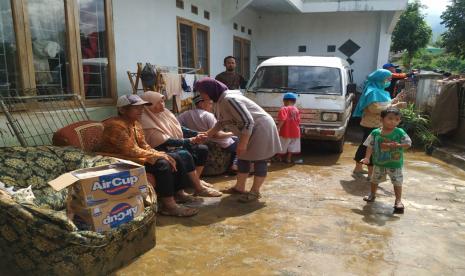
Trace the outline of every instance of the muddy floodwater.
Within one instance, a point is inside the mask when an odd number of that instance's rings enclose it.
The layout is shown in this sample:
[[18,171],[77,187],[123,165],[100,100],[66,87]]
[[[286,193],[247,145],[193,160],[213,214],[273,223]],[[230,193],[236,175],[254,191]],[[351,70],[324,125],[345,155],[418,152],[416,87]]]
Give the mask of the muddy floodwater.
[[[392,185],[388,182],[380,185],[377,202],[367,205],[361,198],[370,190],[367,182],[354,180],[351,175],[355,145],[347,143],[343,155],[334,155],[323,152],[312,152],[315,148],[310,147],[304,157],[305,164],[292,166],[281,164],[272,164],[268,179],[262,191],[263,197],[262,202],[247,205],[236,202],[237,196],[226,195],[221,198],[205,200],[198,215],[191,218],[158,217],[157,246],[115,274],[122,276],[127,275],[452,275],[465,275],[465,172],[419,152],[409,152],[406,156],[404,192],[405,215],[392,214],[394,199]],[[219,189],[235,184],[232,177],[207,178]]]

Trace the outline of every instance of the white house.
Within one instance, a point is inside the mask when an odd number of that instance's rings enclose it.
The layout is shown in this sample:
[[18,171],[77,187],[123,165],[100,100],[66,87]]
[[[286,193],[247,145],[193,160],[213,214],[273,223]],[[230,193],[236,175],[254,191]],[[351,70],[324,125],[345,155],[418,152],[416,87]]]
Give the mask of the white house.
[[17,0],[2,0],[0,6],[0,91],[34,88],[39,90],[55,88],[79,94],[84,98],[93,118],[98,119],[106,117],[114,112],[113,106],[118,95],[129,93],[131,88],[127,75],[128,70],[135,71],[137,62],[148,62],[161,66],[202,67],[201,72],[213,76],[224,70],[223,57],[230,55],[236,56],[240,63],[239,71],[248,78],[258,63],[269,57],[283,55],[311,55],[338,56],[347,59],[352,65],[356,82],[362,84],[367,74],[387,61],[392,31],[402,11],[406,8],[407,0],[130,0],[49,0],[39,1]]

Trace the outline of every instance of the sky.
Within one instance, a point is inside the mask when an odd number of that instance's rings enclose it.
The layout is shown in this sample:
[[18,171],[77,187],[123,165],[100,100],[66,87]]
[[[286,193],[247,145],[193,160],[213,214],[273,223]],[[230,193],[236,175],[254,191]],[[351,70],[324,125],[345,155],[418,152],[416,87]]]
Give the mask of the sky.
[[440,16],[450,2],[450,0],[421,0],[421,2],[425,7],[423,12],[426,16],[425,17],[426,22],[430,25],[433,31],[433,40],[437,39],[441,33],[445,31],[445,27],[440,24],[441,21]]
[[449,0],[421,0],[421,3],[427,7],[425,10],[426,13],[430,16],[440,16],[441,14],[445,9],[449,2]]

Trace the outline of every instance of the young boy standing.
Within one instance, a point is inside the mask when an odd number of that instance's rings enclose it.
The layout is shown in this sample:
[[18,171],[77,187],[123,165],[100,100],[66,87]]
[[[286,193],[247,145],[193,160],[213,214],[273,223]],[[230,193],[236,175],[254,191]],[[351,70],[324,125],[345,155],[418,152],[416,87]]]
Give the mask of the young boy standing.
[[371,178],[371,193],[363,198],[364,201],[371,202],[375,201],[378,184],[386,180],[386,175],[389,175],[395,191],[395,196],[394,213],[404,213],[404,206],[401,201],[403,177],[402,169],[403,165],[403,151],[411,146],[411,140],[404,130],[397,127],[401,120],[401,115],[399,110],[395,108],[389,108],[381,112],[381,117],[382,127],[377,129],[373,130],[364,143],[367,148],[366,157],[360,161],[365,164],[369,164],[372,153],[374,166],[373,174]]
[[301,150],[300,135],[300,112],[295,105],[297,99],[297,95],[293,93],[286,93],[283,97],[283,102],[284,106],[280,110],[278,114],[278,128],[282,147],[282,151],[279,153],[281,156],[286,155],[286,163],[292,163],[292,155],[299,154]]

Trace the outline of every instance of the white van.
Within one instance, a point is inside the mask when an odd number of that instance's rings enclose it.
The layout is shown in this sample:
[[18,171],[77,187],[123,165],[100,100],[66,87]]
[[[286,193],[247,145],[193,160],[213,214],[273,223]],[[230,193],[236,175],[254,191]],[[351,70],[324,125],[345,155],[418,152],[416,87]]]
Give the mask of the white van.
[[327,140],[335,142],[334,151],[340,153],[343,149],[346,130],[351,114],[356,86],[353,82],[352,70],[346,60],[336,57],[295,56],[297,57],[277,57],[269,59],[259,65],[247,87],[245,95],[256,102],[275,118],[282,104],[283,93],[290,92],[296,93],[298,97],[296,105],[301,111],[301,135],[303,139]]

